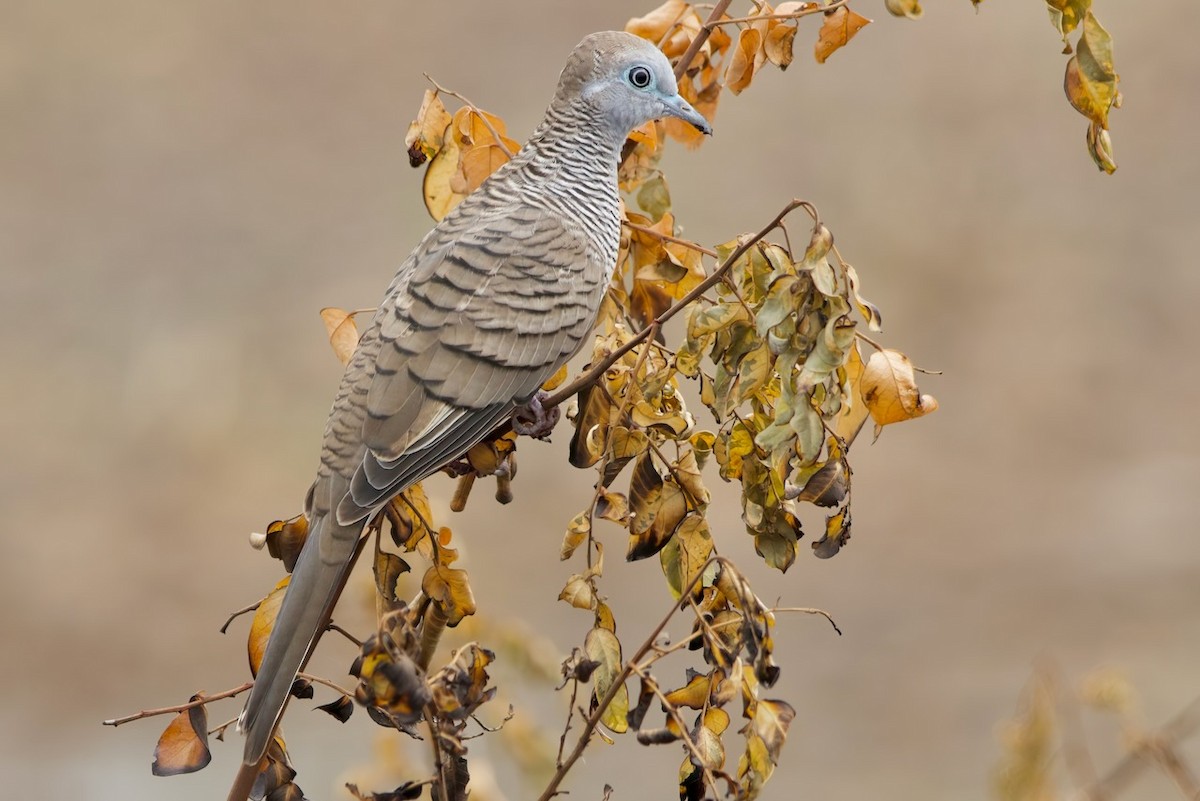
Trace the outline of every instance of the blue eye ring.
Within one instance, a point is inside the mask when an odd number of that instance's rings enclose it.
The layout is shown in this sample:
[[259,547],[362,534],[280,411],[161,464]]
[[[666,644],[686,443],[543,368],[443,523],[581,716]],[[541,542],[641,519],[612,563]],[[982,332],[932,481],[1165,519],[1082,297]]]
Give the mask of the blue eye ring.
[[627,72],[627,79],[632,86],[638,89],[646,89],[653,83],[653,77],[651,71],[646,67],[642,65],[636,65]]

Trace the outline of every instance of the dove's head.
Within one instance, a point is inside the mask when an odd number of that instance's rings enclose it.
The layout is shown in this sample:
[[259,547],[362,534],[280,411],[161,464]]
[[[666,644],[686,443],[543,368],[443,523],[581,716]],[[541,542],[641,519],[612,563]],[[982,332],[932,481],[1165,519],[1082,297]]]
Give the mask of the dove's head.
[[571,54],[561,76],[555,102],[583,102],[601,117],[622,140],[628,132],[651,120],[669,116],[681,119],[705,134],[712,134],[711,125],[679,93],[671,65],[663,53],[649,41],[628,33],[611,31],[591,34],[582,40]]

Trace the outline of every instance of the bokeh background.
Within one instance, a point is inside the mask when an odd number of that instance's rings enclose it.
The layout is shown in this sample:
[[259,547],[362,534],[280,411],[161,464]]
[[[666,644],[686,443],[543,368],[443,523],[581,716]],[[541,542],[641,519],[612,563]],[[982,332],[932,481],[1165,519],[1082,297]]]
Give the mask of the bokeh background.
[[[876,0],[853,3],[876,22],[822,67],[808,55],[816,25],[805,21],[791,70],[764,73],[744,96],[724,98],[710,144],[666,161],[677,212],[689,236],[712,244],[757,227],[793,195],[815,201],[885,317],[885,340],[943,375],[922,380],[942,410],[855,448],[855,538],[839,557],[823,563],[805,553],[786,576],[753,570],[762,597],[830,610],[846,634],[839,638],[817,618],[786,618],[777,636],[785,675],[778,690],[799,712],[769,798],[983,799],[998,752],[997,732],[1036,663],[1050,660],[1072,678],[1103,666],[1121,671],[1138,690],[1143,719],[1158,725],[1200,692],[1200,559],[1194,525],[1200,505],[1200,381],[1193,320],[1200,289],[1199,49],[1200,8],[1187,0],[1095,3],[1114,39],[1126,106],[1112,115],[1118,174],[1102,177],[1084,153],[1085,122],[1063,98],[1061,47],[1040,2],[930,2],[921,22],[892,19]],[[148,768],[162,719],[106,730],[101,719],[242,682],[244,623],[218,635],[225,614],[261,596],[278,578],[276,563],[246,547],[248,532],[298,510],[315,465],[317,441],[339,375],[316,310],[372,306],[397,265],[429,225],[402,140],[425,86],[422,70],[505,117],[518,140],[536,124],[565,55],[585,32],[619,26],[654,2],[397,2],[4,0],[0,5],[0,364],[0,533],[0,773],[9,798],[222,798],[241,745],[214,744],[214,765],[194,776],[158,780]],[[466,514],[451,519],[480,604],[498,618],[516,616],[561,654],[582,640],[588,617],[554,600],[571,567],[556,560],[563,525],[588,497],[592,476],[565,468],[565,433],[551,445],[523,444],[516,503],[502,508],[480,491]],[[576,798],[598,798],[606,780],[620,799],[673,798],[678,751],[594,746],[569,785]],[[309,796],[333,799],[348,767],[371,760],[374,729],[358,714],[345,730],[311,714],[289,739]],[[611,560],[604,580],[624,635],[634,642],[669,603],[656,563]],[[720,547],[753,564],[728,493]],[[1175,798],[1169,782],[1147,773],[1128,798]],[[1103,768],[1119,751],[1093,730]],[[533,796],[500,768],[510,799]],[[614,527],[606,541],[614,558],[624,547]],[[231,717],[240,704],[228,701],[211,719]],[[443,505],[451,484],[429,483]],[[555,697],[546,726],[562,720]]]

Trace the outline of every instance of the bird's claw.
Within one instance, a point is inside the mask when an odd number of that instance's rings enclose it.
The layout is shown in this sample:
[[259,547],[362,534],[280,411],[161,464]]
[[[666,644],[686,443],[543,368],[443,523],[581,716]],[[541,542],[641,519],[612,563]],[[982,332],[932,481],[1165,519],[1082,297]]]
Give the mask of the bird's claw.
[[548,408],[543,406],[543,401],[550,395],[543,390],[539,390],[533,397],[514,412],[512,419],[513,430],[519,435],[530,436],[540,439],[547,439],[560,418],[560,410],[556,405]]

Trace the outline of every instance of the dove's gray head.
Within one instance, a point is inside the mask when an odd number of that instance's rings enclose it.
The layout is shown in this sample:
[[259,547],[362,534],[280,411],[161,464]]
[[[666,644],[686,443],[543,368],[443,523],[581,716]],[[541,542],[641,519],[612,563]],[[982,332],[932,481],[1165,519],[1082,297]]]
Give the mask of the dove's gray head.
[[672,116],[687,122],[705,134],[711,134],[711,128],[706,119],[680,96],[671,65],[661,51],[650,42],[629,33],[611,31],[591,34],[579,43],[570,56],[561,76],[555,98],[557,104],[584,103],[622,138],[631,130],[651,120]]

